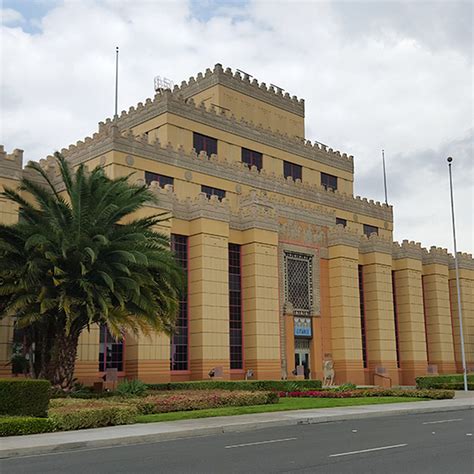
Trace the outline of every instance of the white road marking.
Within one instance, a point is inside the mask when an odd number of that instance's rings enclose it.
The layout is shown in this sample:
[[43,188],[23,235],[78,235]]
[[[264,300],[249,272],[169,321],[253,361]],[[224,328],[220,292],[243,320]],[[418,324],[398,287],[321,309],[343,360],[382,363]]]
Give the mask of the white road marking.
[[265,444],[281,442],[296,440],[298,438],[287,438],[283,439],[279,439],[263,441],[250,443],[239,444],[235,445],[230,445],[224,447],[227,449],[242,447],[251,446]]
[[472,436],[472,433],[466,433],[466,436]]
[[421,423],[424,425],[433,424],[445,423],[452,422],[462,421],[464,419],[448,419],[446,420],[441,420],[435,421],[425,422]]
[[372,448],[361,450],[349,452],[334,454],[328,456],[330,457],[335,457],[344,456],[362,453],[382,450],[391,449],[407,446],[406,442],[405,444],[399,444],[395,445],[387,446]]

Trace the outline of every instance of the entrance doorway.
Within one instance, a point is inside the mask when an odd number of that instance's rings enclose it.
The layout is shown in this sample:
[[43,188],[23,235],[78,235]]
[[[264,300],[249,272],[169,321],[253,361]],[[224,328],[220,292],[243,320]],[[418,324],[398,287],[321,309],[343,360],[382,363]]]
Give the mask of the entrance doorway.
[[295,373],[299,375],[304,375],[305,380],[310,378],[310,344],[308,339],[295,338]]

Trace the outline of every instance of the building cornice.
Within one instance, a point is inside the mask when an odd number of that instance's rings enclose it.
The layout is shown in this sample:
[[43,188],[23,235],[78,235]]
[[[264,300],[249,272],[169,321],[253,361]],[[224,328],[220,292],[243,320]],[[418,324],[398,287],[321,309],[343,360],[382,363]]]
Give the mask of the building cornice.
[[365,235],[360,236],[359,252],[362,254],[375,253],[383,253],[391,255],[392,253],[392,241],[381,237],[374,233],[368,237]]
[[348,246],[350,247],[359,248],[360,242],[360,234],[341,225],[337,225],[328,230],[328,247],[340,245]]
[[423,250],[420,243],[412,241],[403,240],[401,244],[395,241],[392,246],[392,255],[394,260],[409,258],[411,259],[422,260],[423,256]]
[[449,264],[449,255],[447,249],[442,248],[438,247],[432,246],[429,251],[426,249],[422,249],[422,259],[423,265],[438,264],[448,266]]

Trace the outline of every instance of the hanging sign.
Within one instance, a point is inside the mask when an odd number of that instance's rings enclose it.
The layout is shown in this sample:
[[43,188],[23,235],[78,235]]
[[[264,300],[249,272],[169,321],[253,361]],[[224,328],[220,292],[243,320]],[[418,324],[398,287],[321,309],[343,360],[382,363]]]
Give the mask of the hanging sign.
[[295,318],[294,319],[294,334],[295,336],[304,337],[312,337],[312,331],[311,318],[297,317]]

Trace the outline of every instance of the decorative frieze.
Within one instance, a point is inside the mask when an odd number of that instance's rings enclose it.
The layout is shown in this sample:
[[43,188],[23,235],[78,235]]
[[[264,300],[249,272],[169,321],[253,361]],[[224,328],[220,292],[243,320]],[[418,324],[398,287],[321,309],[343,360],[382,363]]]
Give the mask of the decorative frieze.
[[[474,270],[474,261],[472,255],[467,253],[457,252],[457,256],[458,264],[459,269]],[[455,269],[455,261],[454,256],[450,254],[449,257],[449,269]]]
[[394,242],[392,248],[392,255],[394,259],[400,259],[409,258],[418,260],[422,260],[423,254],[423,250],[420,243],[412,241],[403,240],[401,244]]
[[360,237],[360,242],[359,251],[361,254],[372,253],[374,252],[379,253],[392,254],[392,241],[388,239],[383,238],[374,233],[368,237],[364,235]]
[[343,245],[358,248],[360,243],[360,234],[341,225],[336,225],[335,227],[329,228],[328,233],[328,247],[339,245]]
[[11,154],[6,153],[3,145],[0,145],[0,176],[9,179],[20,180],[22,176],[23,150],[18,149],[14,149]]
[[442,248],[438,247],[432,246],[429,251],[426,249],[422,249],[422,259],[423,265],[436,264],[449,265],[449,255],[447,249]]

